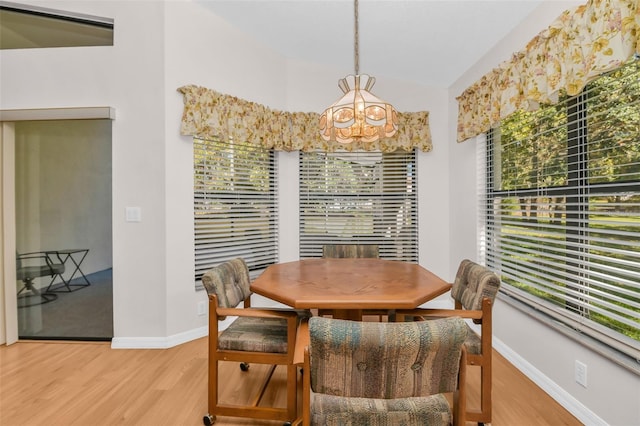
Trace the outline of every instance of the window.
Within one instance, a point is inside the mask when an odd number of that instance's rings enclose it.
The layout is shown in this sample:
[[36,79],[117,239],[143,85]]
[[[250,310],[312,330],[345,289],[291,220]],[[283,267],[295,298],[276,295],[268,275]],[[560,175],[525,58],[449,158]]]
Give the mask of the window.
[[545,106],[534,112],[517,112],[488,134],[486,149],[486,187],[481,201],[485,228],[485,253],[487,265],[502,273],[503,292],[583,334],[636,360],[640,358],[640,61],[636,60],[622,68],[602,76],[588,85],[579,96],[563,99],[556,105]]
[[35,6],[1,1],[0,6],[0,50],[11,49],[66,47],[93,46],[113,46],[114,24],[113,19]]
[[415,151],[387,153],[373,152],[300,153],[300,258],[322,257],[322,245],[332,243],[378,244],[381,258],[417,262],[418,258],[417,235],[417,195],[415,165]]
[[254,145],[216,140],[194,139],[194,211],[195,233],[195,280],[199,281],[203,273],[213,266],[236,257],[243,257],[248,265],[252,275],[256,275],[269,265],[277,261],[277,212],[275,162],[274,151]]

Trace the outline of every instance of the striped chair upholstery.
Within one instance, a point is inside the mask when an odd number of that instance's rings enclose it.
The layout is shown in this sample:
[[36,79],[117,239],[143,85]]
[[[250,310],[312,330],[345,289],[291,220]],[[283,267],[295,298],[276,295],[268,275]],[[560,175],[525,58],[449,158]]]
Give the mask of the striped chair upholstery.
[[501,282],[500,278],[492,271],[484,266],[467,259],[460,263],[452,288],[451,293],[452,298],[457,302],[459,302],[462,308],[470,310],[482,310],[482,300],[487,298],[493,302],[498,292]]
[[323,246],[323,258],[379,258],[379,246],[376,244],[328,244]]
[[454,300],[455,309],[451,310],[443,309],[419,309],[410,311],[403,311],[401,315],[417,316],[423,319],[448,317],[455,316],[472,319],[475,323],[480,325],[480,335],[467,325],[468,331],[464,344],[467,355],[467,364],[480,367],[480,408],[467,406],[466,420],[484,424],[491,422],[492,414],[492,307],[501,283],[499,276],[486,267],[465,258],[460,264],[452,287],[451,295]]
[[451,291],[456,309],[481,312],[481,318],[472,319],[475,323],[480,325],[480,335],[470,329],[465,347],[469,355],[467,359],[469,364],[477,366],[481,368],[480,379],[481,383],[480,398],[480,410],[467,406],[467,420],[474,421],[480,424],[491,423],[492,417],[492,308],[501,283],[499,276],[486,267],[465,258],[460,264]]
[[[395,323],[358,322],[316,317],[309,319],[310,344],[305,359],[303,418],[305,423],[315,425],[349,425],[353,426],[400,425],[448,425],[463,420],[464,407],[456,407],[457,411],[455,417],[444,394],[464,388],[464,375],[459,373],[462,357],[462,346],[468,332],[464,321],[459,318],[450,318],[432,321]],[[460,400],[463,406],[464,398],[455,398],[456,406]],[[309,392],[313,390],[313,398],[308,398]]]
[[[287,309],[272,309],[252,308],[250,302],[251,295],[249,271],[244,259],[238,258],[221,264],[207,271],[202,277],[202,282],[209,295],[209,368],[208,407],[209,411],[202,421],[208,425],[215,423],[216,415],[278,420],[289,422],[295,420],[297,413],[297,367],[293,363],[293,357],[297,327],[302,317],[310,317],[310,312]],[[251,405],[227,404],[218,401],[218,370],[220,361],[238,361],[243,371],[247,371],[249,367],[247,362],[271,365],[270,373],[266,376],[266,382],[256,388],[256,396]],[[285,366],[287,370],[287,403],[285,408],[260,405],[261,398],[274,370],[277,365]],[[218,329],[218,321],[223,320],[228,316],[238,316],[221,334]],[[247,382],[256,385],[255,378]],[[235,308],[242,303],[244,307]]]
[[[237,258],[221,264],[207,271],[202,277],[202,281],[203,285],[209,294],[216,294],[219,306],[227,308],[235,307],[245,300],[251,295],[249,271],[245,261],[241,258]],[[226,317],[220,317],[222,321]]]

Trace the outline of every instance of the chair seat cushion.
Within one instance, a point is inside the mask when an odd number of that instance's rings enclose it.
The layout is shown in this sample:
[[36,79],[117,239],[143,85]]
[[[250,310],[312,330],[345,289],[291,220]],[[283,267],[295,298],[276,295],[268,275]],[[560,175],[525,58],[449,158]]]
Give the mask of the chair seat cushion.
[[311,404],[311,425],[318,425],[334,426],[343,425],[358,426],[435,425],[452,425],[452,416],[450,406],[444,394],[438,394],[427,397],[414,397],[395,399],[377,399],[350,397],[344,397],[314,393]]
[[279,353],[287,353],[287,323],[285,319],[273,318],[239,317],[226,329],[221,333],[218,339],[218,347],[222,350],[230,350],[260,352]]
[[[230,350],[273,353],[287,353],[287,323],[286,319],[276,318],[239,317],[220,334],[218,340],[218,348],[222,350]],[[311,313],[307,310],[294,310],[298,315],[298,320],[310,317]]]
[[65,269],[63,264],[55,264],[49,265],[45,265],[29,266],[24,266],[17,269],[17,279],[20,280],[29,279],[51,275],[60,274],[64,273]]
[[482,346],[480,337],[472,328],[467,325],[468,329],[467,337],[466,338],[464,344],[468,354],[478,355],[482,354]]

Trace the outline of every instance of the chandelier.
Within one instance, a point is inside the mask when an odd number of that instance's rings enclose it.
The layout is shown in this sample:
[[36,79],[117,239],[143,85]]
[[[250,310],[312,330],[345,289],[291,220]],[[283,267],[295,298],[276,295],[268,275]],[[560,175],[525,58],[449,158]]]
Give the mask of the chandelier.
[[336,141],[340,143],[350,143],[354,141],[373,142],[380,138],[389,137],[395,134],[398,128],[397,112],[392,105],[378,98],[370,92],[375,83],[375,78],[365,74],[359,74],[359,44],[358,21],[358,0],[354,0],[354,18],[355,23],[354,38],[354,51],[355,73],[339,80],[338,86],[344,94],[341,98],[329,107],[322,113],[319,123],[321,137],[327,141]]

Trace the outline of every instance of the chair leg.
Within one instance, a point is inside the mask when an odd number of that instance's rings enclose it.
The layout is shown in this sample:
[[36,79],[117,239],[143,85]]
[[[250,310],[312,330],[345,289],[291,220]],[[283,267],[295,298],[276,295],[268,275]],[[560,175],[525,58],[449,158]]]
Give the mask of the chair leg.
[[208,412],[203,420],[207,425],[207,418],[212,421],[211,424],[215,421],[215,414],[218,403],[218,386],[219,364],[219,360],[212,356],[212,347],[209,350],[209,363],[208,370],[209,374],[208,381]]
[[479,425],[491,423],[492,415],[492,383],[491,360],[487,359],[480,359],[475,355],[475,360],[467,364],[480,368],[480,405],[479,409],[471,409],[467,406],[466,420],[470,422],[477,422]]
[[[24,286],[17,294],[19,299],[22,299],[26,301],[24,304],[19,304],[18,307],[23,308],[44,304],[53,301],[57,300],[57,295],[53,293],[43,292],[36,288],[32,279],[27,278],[23,280]],[[37,301],[32,303],[28,302],[30,298],[36,298]],[[29,291],[33,294],[26,294],[20,295],[25,290]]]
[[481,367],[481,417],[482,423],[490,423],[492,416],[492,377],[491,354],[487,354]]
[[297,396],[298,374],[298,366],[293,364],[287,366],[287,412],[288,416],[291,421],[295,420],[297,416]]

